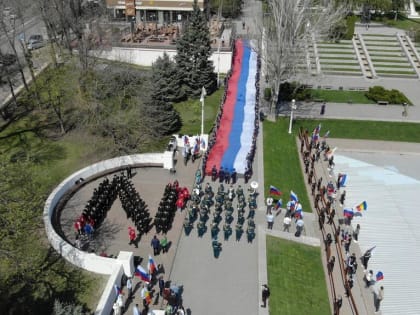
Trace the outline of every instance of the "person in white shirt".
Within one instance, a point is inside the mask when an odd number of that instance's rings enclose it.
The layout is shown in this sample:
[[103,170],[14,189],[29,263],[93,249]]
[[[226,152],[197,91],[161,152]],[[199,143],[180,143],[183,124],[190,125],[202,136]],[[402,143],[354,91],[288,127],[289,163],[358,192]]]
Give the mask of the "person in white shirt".
[[274,221],[274,216],[270,210],[266,216],[268,227],[267,225],[268,229],[272,230]]
[[290,217],[289,216],[285,216],[283,222],[283,228],[284,226],[283,231],[291,232],[289,230],[291,225],[291,221],[292,221]]
[[273,199],[270,195],[268,198],[267,196],[266,203],[267,207],[266,214],[267,214],[271,211],[274,199],[273,201]]

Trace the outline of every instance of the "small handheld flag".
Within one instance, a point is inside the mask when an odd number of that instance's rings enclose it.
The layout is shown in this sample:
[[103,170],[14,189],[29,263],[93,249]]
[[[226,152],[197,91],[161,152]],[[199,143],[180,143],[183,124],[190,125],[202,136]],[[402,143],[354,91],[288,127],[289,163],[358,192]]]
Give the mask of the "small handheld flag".
[[282,199],[279,199],[277,202],[275,207],[277,208],[275,209],[278,209],[282,207],[283,203],[282,204]]
[[360,211],[367,210],[367,203],[368,202],[364,201],[355,207],[357,211]]
[[384,276],[382,272],[380,271],[378,271],[376,275],[376,281],[379,281],[384,279]]
[[283,194],[282,193],[279,189],[272,185],[270,185],[270,194],[279,196]]
[[157,269],[157,266],[155,262],[151,256],[152,255],[149,255],[148,266],[149,274],[153,274]]
[[143,269],[141,265],[138,265],[136,268],[134,275],[137,276],[143,281],[147,283],[149,283],[151,280],[151,278],[149,274]]
[[329,130],[324,134],[323,138],[328,138],[329,136],[330,131]]
[[290,199],[294,201],[298,201],[298,197],[292,190],[290,194]]
[[348,218],[352,218],[354,214],[353,209],[349,208],[345,208],[343,211],[343,215]]
[[347,179],[347,174],[342,174],[340,178],[340,181],[339,182],[341,187],[345,187]]

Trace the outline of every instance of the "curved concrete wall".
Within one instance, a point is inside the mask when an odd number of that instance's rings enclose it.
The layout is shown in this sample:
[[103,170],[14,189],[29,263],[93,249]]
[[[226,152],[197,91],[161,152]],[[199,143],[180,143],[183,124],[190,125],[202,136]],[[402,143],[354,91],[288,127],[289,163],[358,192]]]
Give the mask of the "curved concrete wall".
[[132,165],[153,165],[160,166],[168,170],[173,167],[172,152],[167,152],[162,153],[130,155],[107,160],[91,165],[71,175],[58,185],[50,195],[47,200],[44,207],[43,217],[47,236],[53,248],[69,262],[79,267],[92,272],[103,274],[111,275],[115,269],[120,267],[122,262],[115,259],[102,257],[95,254],[81,251],[63,239],[54,229],[51,221],[56,205],[67,191],[74,187],[76,181],[80,178],[88,178],[97,174],[121,167]]

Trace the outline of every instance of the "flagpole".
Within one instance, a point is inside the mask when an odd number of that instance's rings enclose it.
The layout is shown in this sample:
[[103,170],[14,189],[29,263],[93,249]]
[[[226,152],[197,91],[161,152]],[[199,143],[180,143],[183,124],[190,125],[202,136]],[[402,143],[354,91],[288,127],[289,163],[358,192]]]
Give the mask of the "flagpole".
[[204,99],[206,95],[206,91],[204,86],[203,85],[200,99],[201,105],[201,137],[203,137],[204,133]]

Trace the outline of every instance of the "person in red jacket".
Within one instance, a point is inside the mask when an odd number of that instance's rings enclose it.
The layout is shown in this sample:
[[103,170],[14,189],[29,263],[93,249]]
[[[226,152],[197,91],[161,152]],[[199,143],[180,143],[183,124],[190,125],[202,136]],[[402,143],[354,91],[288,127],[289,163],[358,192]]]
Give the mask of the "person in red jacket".
[[135,230],[131,227],[128,228],[129,232],[128,231],[129,235],[129,239],[130,239],[129,245],[134,244],[137,249],[138,247],[138,245],[136,241],[137,237]]

